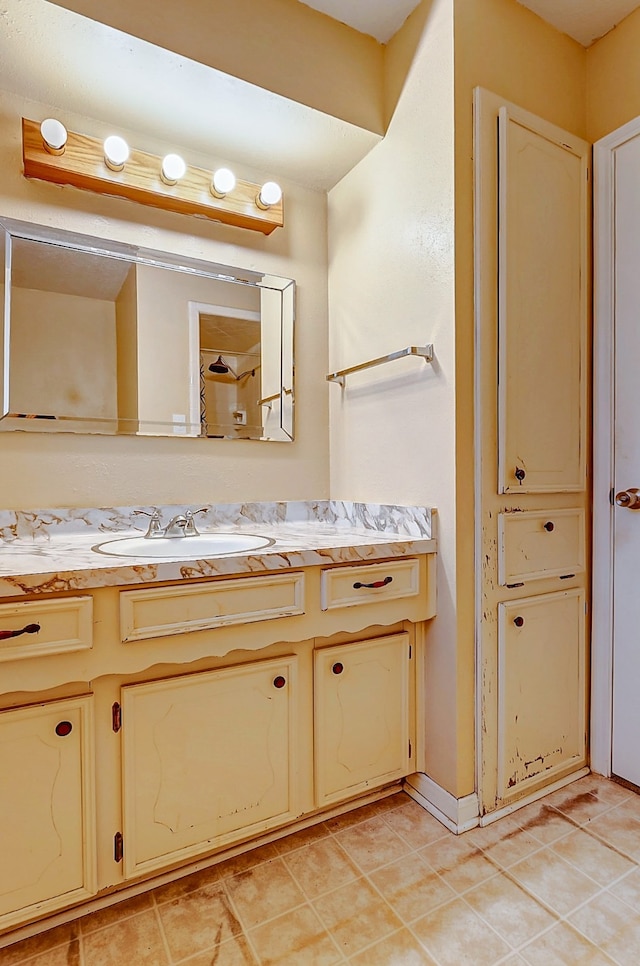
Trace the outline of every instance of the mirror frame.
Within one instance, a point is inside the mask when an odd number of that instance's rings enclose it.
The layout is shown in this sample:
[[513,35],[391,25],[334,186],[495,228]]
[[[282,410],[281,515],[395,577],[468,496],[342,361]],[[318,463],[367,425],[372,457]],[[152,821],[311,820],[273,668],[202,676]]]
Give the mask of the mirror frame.
[[[12,414],[10,404],[11,272],[12,268],[12,239],[18,239],[43,243],[58,247],[162,269],[275,292],[280,300],[280,344],[278,348],[280,364],[280,391],[258,401],[274,415],[273,410],[278,409],[268,435],[250,437],[222,436],[212,438],[288,442],[293,441],[295,401],[294,384],[295,368],[294,353],[296,280],[156,250],[17,220],[0,216],[0,254],[4,243],[4,264],[0,277],[4,284],[4,298],[0,307],[1,354],[0,359],[0,431],[65,432],[108,435],[169,436],[180,435],[195,439],[206,439],[211,437],[172,432],[158,432],[157,428],[146,430],[135,419],[136,430],[109,432],[93,428],[98,420],[91,417],[45,417],[39,425],[36,419],[26,420]],[[193,320],[185,317],[185,334],[192,336]],[[83,422],[90,424],[92,428],[83,428]],[[116,423],[123,422],[115,416]]]

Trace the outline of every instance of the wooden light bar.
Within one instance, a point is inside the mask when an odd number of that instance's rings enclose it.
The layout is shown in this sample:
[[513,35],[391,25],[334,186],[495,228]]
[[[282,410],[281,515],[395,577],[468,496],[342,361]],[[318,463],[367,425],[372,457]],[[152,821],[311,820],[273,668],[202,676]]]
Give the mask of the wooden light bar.
[[185,175],[174,185],[168,185],[161,178],[162,158],[132,148],[122,171],[111,170],[105,163],[103,141],[70,131],[62,154],[53,154],[45,147],[38,122],[22,118],[22,128],[24,176],[127,199],[158,208],[183,214],[203,216],[212,220],[269,234],[276,228],[283,226],[283,200],[264,209],[255,204],[262,185],[238,180],[234,189],[221,199],[211,193],[212,172],[188,165]]

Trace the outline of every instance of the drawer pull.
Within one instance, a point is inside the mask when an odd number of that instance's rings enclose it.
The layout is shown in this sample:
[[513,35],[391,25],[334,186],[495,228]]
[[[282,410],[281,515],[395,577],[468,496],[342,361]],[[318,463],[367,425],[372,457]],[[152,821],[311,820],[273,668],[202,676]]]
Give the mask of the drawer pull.
[[526,475],[525,470],[517,466],[514,473],[516,479],[521,482],[525,479]]
[[274,678],[273,684],[276,689],[282,689],[286,685],[286,681],[285,676],[279,675]]
[[60,722],[56,725],[55,732],[59,737],[65,737],[69,735],[73,729],[73,726],[71,722],[66,720]]
[[516,617],[515,617],[513,622],[515,626],[519,628],[523,626],[525,622],[525,620],[522,616],[518,616]]
[[551,521],[547,521],[543,526],[544,529],[548,532],[553,532],[555,528],[555,524]]
[[382,580],[369,583],[355,582],[352,587],[355,589],[367,588],[368,589],[376,589],[381,588],[390,584],[393,580],[393,576],[387,576]]
[[332,672],[337,675],[341,674],[343,672],[344,668],[343,664],[339,662],[337,662],[332,665]]
[[38,633],[40,630],[40,624],[34,623],[27,625],[21,629],[0,631],[0,640],[16,637],[25,634],[29,634]]

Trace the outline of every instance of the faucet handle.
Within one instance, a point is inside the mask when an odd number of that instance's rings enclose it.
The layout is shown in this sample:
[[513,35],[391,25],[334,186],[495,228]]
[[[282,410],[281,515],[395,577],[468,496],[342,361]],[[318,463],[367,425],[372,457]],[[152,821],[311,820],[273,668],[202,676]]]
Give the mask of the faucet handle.
[[149,517],[150,519],[147,531],[144,537],[151,537],[155,535],[162,535],[161,517],[159,512],[155,507],[152,513],[142,510],[136,510],[132,512],[136,515],[143,515]]
[[194,520],[195,514],[206,513],[208,509],[207,506],[196,510],[189,509],[185,512],[186,524],[184,528],[184,536],[196,536],[200,534],[196,527]]

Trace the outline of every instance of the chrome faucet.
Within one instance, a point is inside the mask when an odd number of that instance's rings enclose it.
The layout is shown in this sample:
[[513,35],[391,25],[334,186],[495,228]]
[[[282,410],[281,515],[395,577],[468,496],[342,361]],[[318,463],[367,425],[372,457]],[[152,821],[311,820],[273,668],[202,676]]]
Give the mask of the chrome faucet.
[[194,517],[196,513],[206,512],[208,508],[204,507],[194,511],[190,509],[173,517],[166,526],[162,527],[160,513],[156,508],[151,515],[145,511],[133,511],[136,513],[149,516],[150,520],[147,531],[144,536],[150,539],[165,537],[172,538],[177,538],[198,536],[199,532],[195,526]]

